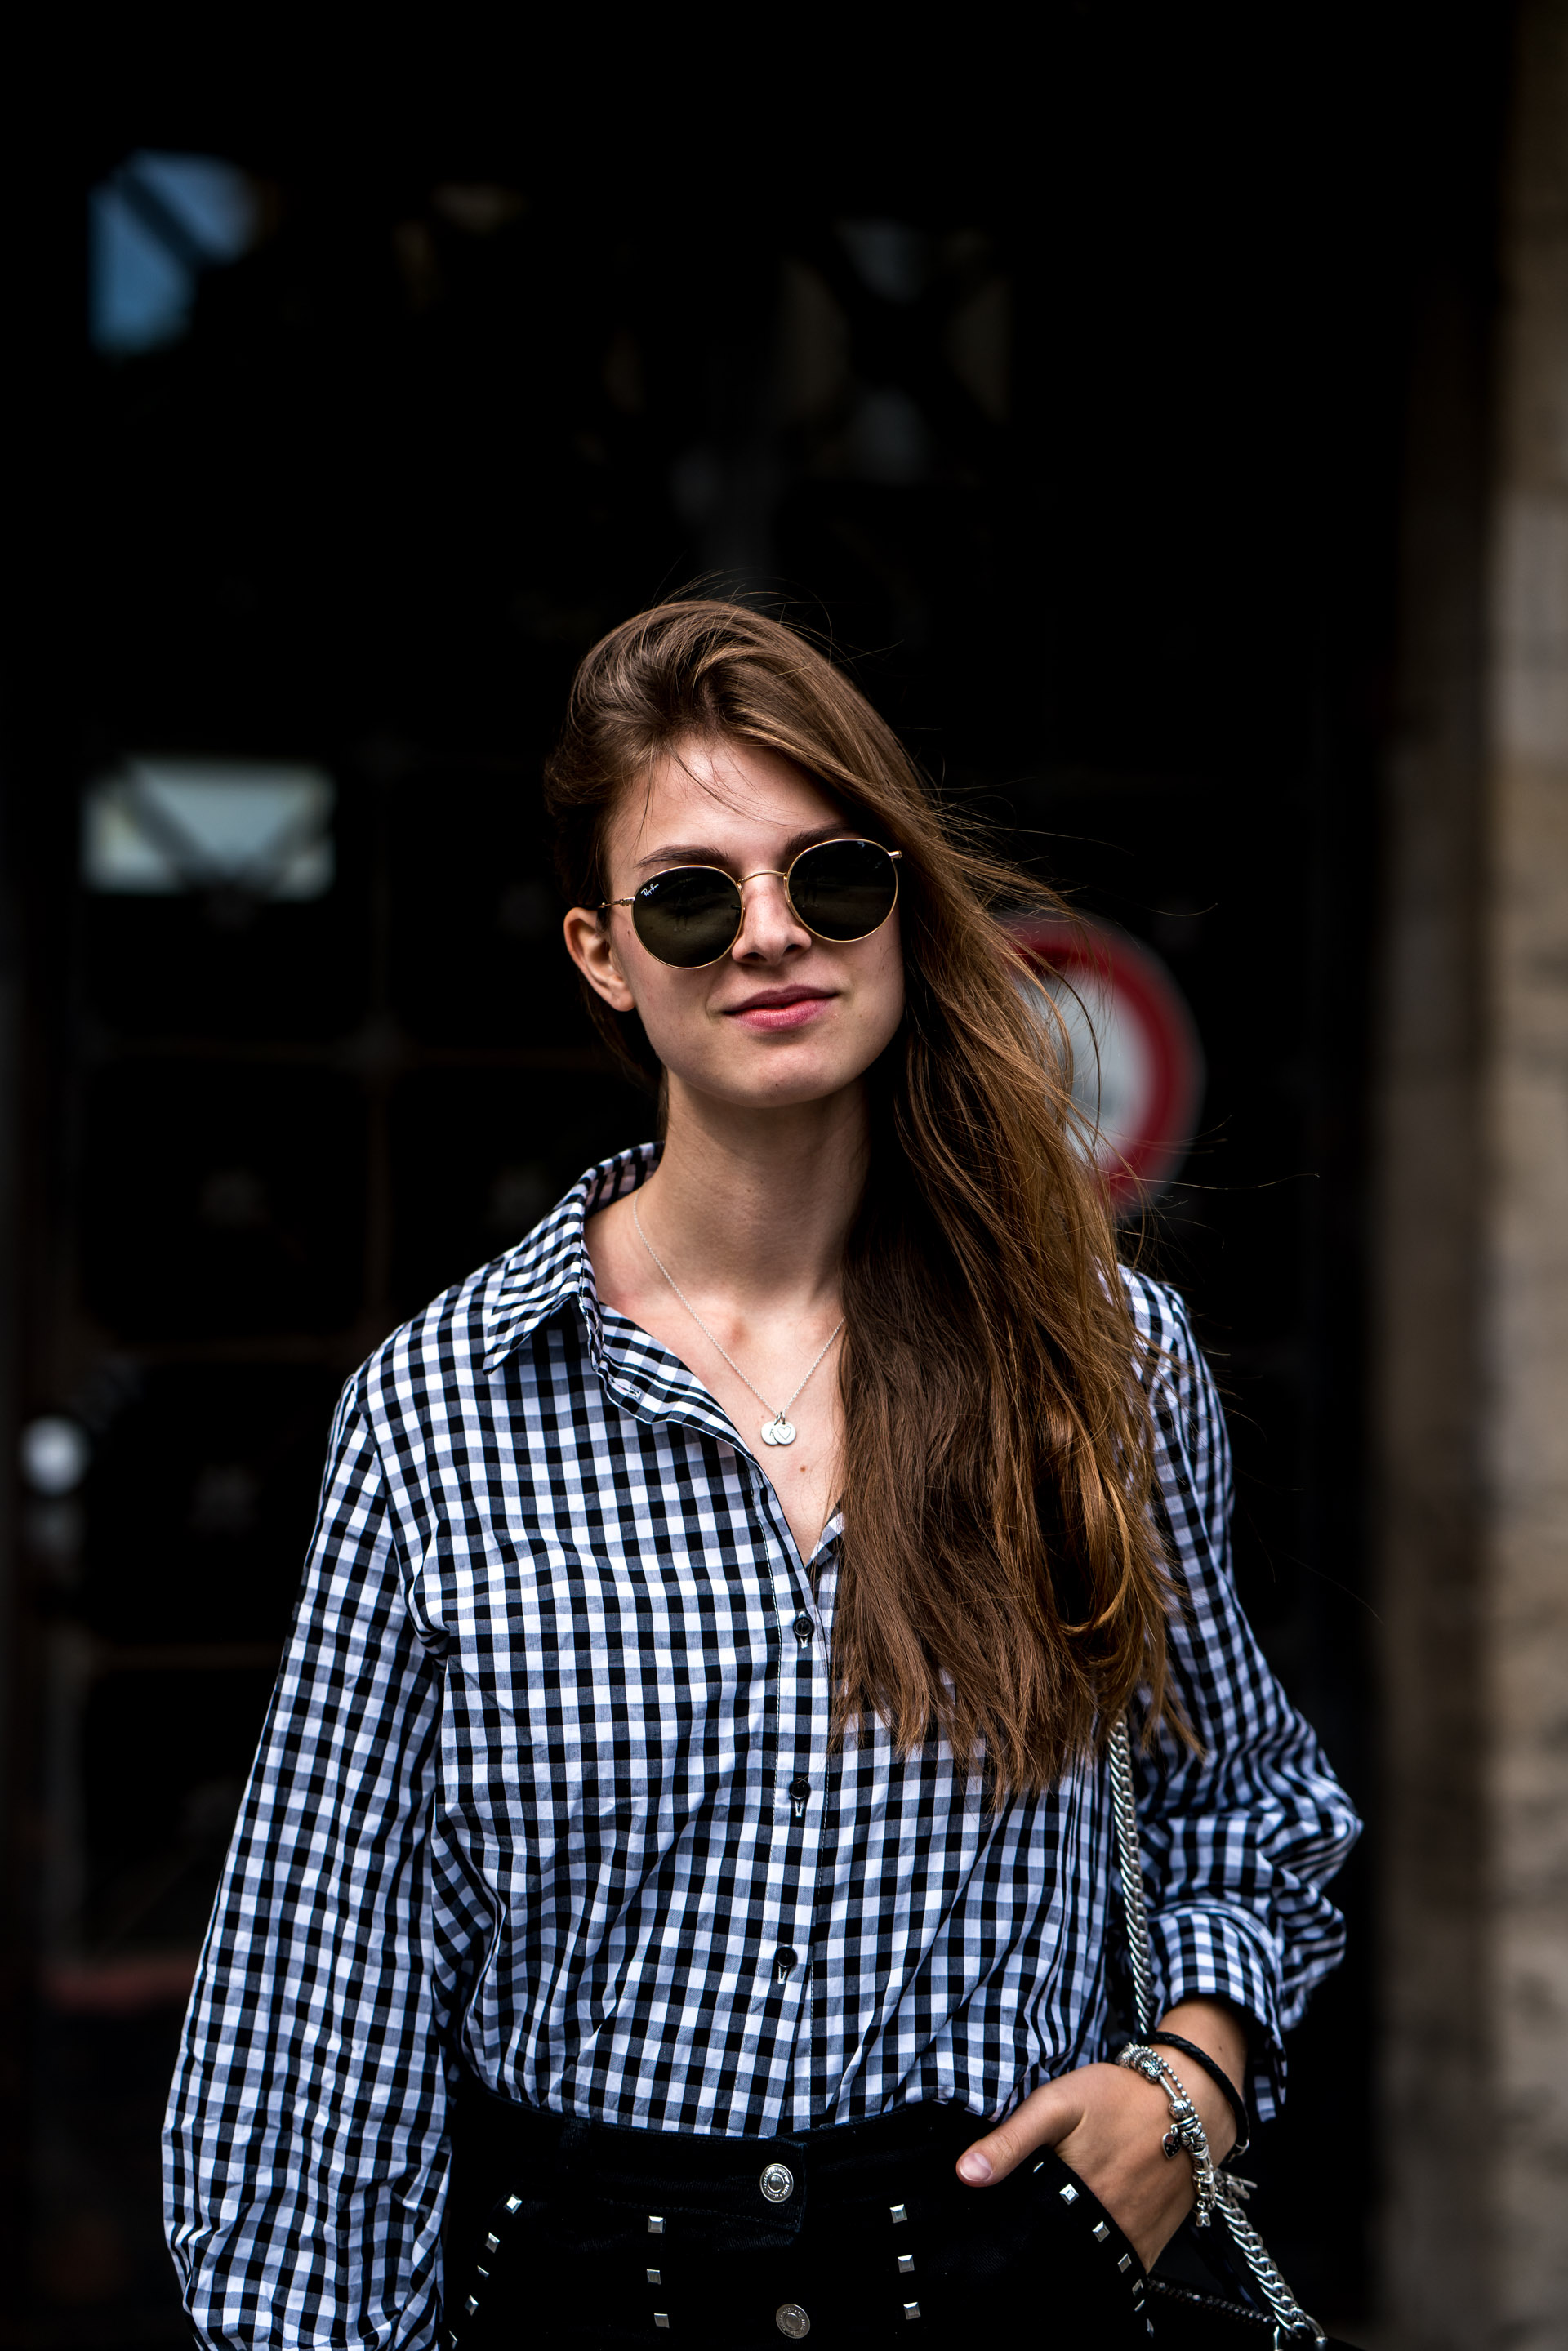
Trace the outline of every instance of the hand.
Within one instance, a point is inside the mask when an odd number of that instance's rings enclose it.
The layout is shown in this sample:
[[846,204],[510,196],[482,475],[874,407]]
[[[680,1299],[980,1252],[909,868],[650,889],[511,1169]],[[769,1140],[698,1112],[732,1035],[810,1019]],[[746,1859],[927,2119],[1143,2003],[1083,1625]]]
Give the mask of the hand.
[[[1152,2265],[1195,2203],[1192,2167],[1185,2154],[1167,2159],[1162,2142],[1169,2121],[1169,2101],[1162,2091],[1131,2070],[1102,2064],[1084,2066],[1036,2090],[1004,2123],[968,2147],[957,2162],[958,2176],[976,2187],[1001,2180],[1039,2147],[1051,2145],[1114,2218],[1146,2268]],[[1246,2059],[1246,2039],[1235,2011],[1217,2001],[1181,2002],[1161,2023],[1209,2051],[1230,2079],[1240,2084]],[[1225,2096],[1199,2068],[1166,2051],[1202,2120],[1214,2159],[1218,2164],[1235,2139],[1234,2119]]]

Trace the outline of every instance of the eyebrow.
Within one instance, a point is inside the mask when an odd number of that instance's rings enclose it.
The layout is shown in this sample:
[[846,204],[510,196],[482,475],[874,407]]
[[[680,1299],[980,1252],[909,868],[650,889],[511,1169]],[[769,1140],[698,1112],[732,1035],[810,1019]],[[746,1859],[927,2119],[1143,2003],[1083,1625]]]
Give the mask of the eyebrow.
[[[730,868],[723,855],[709,845],[675,843],[663,846],[635,862],[638,872],[649,867],[690,864],[711,866],[729,873]],[[786,868],[804,849],[829,841],[866,837],[840,824],[830,824],[795,833],[786,841],[782,852]]]

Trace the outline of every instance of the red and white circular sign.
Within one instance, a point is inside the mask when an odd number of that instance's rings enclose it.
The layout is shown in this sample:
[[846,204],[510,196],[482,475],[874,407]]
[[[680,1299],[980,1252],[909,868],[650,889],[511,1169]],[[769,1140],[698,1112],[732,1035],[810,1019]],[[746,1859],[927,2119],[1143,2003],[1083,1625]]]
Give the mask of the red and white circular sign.
[[1132,1209],[1173,1180],[1190,1147],[1201,1109],[1205,1075],[1201,1046],[1190,1011],[1169,971],[1152,951],[1109,924],[1085,918],[1070,925],[1020,918],[1012,930],[1065,1026],[1072,1053],[1074,1102],[1097,1137],[1093,1153],[1118,1209]]

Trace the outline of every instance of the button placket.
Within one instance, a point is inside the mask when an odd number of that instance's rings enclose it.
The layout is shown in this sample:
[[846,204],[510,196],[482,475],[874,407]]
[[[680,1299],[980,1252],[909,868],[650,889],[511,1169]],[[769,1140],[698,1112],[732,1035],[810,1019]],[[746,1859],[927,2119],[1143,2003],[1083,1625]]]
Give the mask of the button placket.
[[778,1634],[770,1686],[769,1758],[776,1804],[789,1834],[782,1854],[784,1878],[775,1931],[779,1938],[768,1970],[768,1993],[783,2003],[797,2002],[792,2026],[786,2026],[781,2055],[788,2047],[793,2096],[799,2101],[803,2039],[806,2076],[810,2074],[810,1954],[815,1915],[821,1828],[811,1799],[826,1760],[826,1672],[818,1673],[825,1645],[816,1640],[817,1620],[798,1585],[794,1546],[779,1530],[778,1496],[757,1469],[752,1481],[756,1507],[772,1538],[765,1546]]
[[[837,1576],[839,1535],[837,1514],[809,1565],[816,1579],[810,1599],[796,1620],[798,1644],[793,1685],[798,1769],[788,1788],[790,1808],[790,1838],[798,1844],[801,1913],[810,1923],[800,1980],[801,2002],[796,2032],[791,2089],[796,2119],[803,2125],[814,2118],[813,2100],[821,2088],[816,2080],[818,2019],[811,1955],[819,1936],[819,1914],[825,1890],[831,1901],[832,1869],[828,1867],[824,1888],[824,1859],[838,1820],[837,1771],[831,1750],[831,1626]],[[802,1625],[810,1625],[812,1638],[800,1637]]]
[[812,1952],[818,1938],[818,1917],[822,1888],[824,1843],[836,1815],[831,1740],[831,1603],[836,1582],[837,1518],[808,1563],[809,1573],[819,1579],[809,1593],[802,1593],[791,1628],[795,1635],[794,1674],[783,1678],[792,1712],[792,1740],[786,1740],[781,1714],[779,1755],[792,1754],[793,1771],[779,1793],[788,1798],[789,1845],[797,1872],[798,1929],[794,1938],[802,1962],[792,1980],[798,1991],[789,2095],[796,2121],[803,2126],[813,2118],[816,2011]]

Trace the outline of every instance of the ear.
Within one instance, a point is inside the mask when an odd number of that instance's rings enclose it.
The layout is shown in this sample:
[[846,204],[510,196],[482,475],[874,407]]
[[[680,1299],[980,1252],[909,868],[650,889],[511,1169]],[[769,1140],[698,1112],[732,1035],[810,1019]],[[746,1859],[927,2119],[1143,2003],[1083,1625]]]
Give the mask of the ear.
[[597,994],[618,1014],[635,1009],[635,999],[617,958],[609,926],[601,925],[598,915],[591,908],[573,907],[565,915],[563,928],[568,954]]

